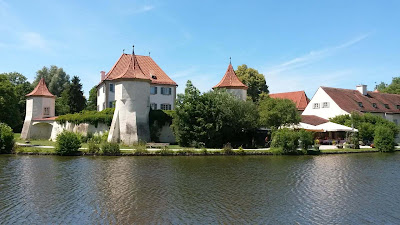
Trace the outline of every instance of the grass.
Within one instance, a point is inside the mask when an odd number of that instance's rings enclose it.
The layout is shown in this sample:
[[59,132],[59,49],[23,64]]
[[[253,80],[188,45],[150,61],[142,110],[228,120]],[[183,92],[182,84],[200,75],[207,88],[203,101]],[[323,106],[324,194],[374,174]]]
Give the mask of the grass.
[[320,152],[324,154],[337,153],[350,153],[367,152],[379,152],[379,149],[373,148],[366,148],[354,149],[348,148],[345,148],[341,149],[334,149],[320,150]]

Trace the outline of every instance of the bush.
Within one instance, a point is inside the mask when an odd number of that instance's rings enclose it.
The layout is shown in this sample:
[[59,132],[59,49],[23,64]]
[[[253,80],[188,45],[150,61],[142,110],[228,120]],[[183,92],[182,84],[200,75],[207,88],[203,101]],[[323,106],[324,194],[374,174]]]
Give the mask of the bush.
[[236,153],[238,155],[245,155],[246,153],[242,147],[240,146]]
[[100,152],[100,148],[99,144],[92,140],[91,139],[88,143],[88,153],[93,154],[99,154]]
[[148,151],[146,146],[146,142],[139,141],[137,144],[133,145],[134,153],[134,154],[139,155],[147,154],[150,151]]
[[283,128],[275,131],[272,134],[272,140],[271,147],[278,148],[282,148],[283,153],[295,153],[298,145],[298,135],[296,131],[291,130],[287,128]]
[[13,150],[15,142],[14,141],[14,134],[11,127],[4,123],[0,123],[0,153],[2,154],[7,153],[11,153]]
[[233,155],[234,153],[232,149],[232,147],[230,143],[226,143],[228,144],[225,144],[222,150],[222,153],[226,155]]
[[104,142],[101,146],[101,154],[106,155],[119,155],[120,153],[120,148],[118,143],[112,142]]
[[81,142],[78,135],[72,132],[68,131],[64,131],[58,135],[56,141],[56,146],[55,150],[57,154],[64,155],[70,155],[78,151],[81,146]]
[[375,132],[374,143],[375,147],[379,149],[382,152],[390,152],[394,151],[394,135],[392,129],[389,128],[384,126],[379,126],[375,128]]
[[300,146],[303,150],[308,150],[308,149],[313,143],[313,133],[302,129],[302,130],[299,131],[298,134]]
[[167,146],[165,146],[161,148],[162,149],[158,151],[159,154],[163,156],[172,155],[174,154],[174,151],[169,149]]

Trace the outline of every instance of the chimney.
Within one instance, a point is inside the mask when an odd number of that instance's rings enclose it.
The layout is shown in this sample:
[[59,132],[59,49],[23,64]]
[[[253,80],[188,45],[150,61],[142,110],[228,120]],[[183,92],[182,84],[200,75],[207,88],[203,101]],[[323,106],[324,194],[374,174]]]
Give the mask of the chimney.
[[367,85],[357,85],[356,87],[357,91],[358,91],[363,95],[365,95],[363,96],[367,95]]
[[102,82],[105,78],[105,71],[100,71],[101,76],[101,80]]

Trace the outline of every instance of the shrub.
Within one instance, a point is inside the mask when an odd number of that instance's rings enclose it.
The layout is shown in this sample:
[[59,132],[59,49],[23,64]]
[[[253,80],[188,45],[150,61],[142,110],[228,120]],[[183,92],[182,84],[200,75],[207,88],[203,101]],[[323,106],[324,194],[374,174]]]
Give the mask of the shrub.
[[104,132],[101,136],[101,142],[107,142],[108,140],[109,131]]
[[97,144],[99,144],[103,142],[102,136],[97,134],[98,135],[93,135],[89,141],[89,142],[93,142]]
[[93,154],[99,154],[100,152],[100,148],[99,144],[92,140],[91,139],[88,143],[88,153]]
[[201,149],[202,154],[207,155],[208,154],[208,150],[204,147],[202,148]]
[[275,131],[272,134],[272,140],[271,147],[278,148],[282,148],[283,153],[295,153],[298,145],[298,136],[297,132],[294,131],[287,128],[283,128]]
[[389,152],[394,151],[394,136],[393,132],[390,128],[383,126],[379,126],[375,128],[375,134],[374,143],[375,147],[379,149],[382,152]]
[[14,134],[11,127],[4,123],[0,123],[0,153],[10,153],[13,151],[14,145]]
[[118,143],[112,142],[105,142],[101,144],[101,154],[106,155],[119,155],[120,153],[120,148]]
[[169,155],[173,155],[174,153],[174,151],[172,150],[168,150],[170,149],[166,146],[165,146],[161,148],[162,149],[158,151],[159,154],[163,156]]
[[74,133],[69,131],[64,131],[58,135],[56,141],[56,146],[55,150],[57,154],[64,155],[69,155],[74,153],[78,151],[81,146],[81,142],[77,134]]
[[148,151],[146,146],[146,142],[140,141],[137,144],[133,145],[134,153],[134,154],[139,155],[147,154],[150,151]]
[[313,143],[313,133],[302,129],[302,130],[299,131],[298,134],[300,146],[303,150],[307,150]]
[[245,155],[246,153],[242,147],[240,146],[238,150],[236,152],[237,155]]
[[228,144],[225,144],[222,150],[222,153],[226,155],[232,155],[234,154],[234,150],[233,152],[232,147],[230,143],[226,143]]

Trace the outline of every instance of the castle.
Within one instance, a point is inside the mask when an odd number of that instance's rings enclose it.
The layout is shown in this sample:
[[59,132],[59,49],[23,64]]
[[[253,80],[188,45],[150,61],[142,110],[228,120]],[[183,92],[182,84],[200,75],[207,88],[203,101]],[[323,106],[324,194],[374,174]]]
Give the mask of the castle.
[[[23,139],[50,139],[55,140],[56,136],[64,130],[68,130],[82,132],[100,132],[109,131],[108,142],[121,142],[128,145],[141,141],[150,141],[149,118],[150,107],[154,110],[160,109],[165,110],[171,110],[175,109],[176,92],[177,85],[154,61],[150,56],[145,56],[135,55],[134,50],[131,55],[123,53],[108,73],[101,71],[101,80],[97,87],[97,111],[115,107],[112,123],[110,128],[104,126],[94,127],[88,124],[68,124],[64,125],[58,124],[55,120],[55,96],[50,93],[43,78],[32,92],[27,95],[26,116],[21,137]],[[213,89],[223,88],[240,99],[246,100],[247,92],[248,87],[241,82],[236,75],[231,63],[222,79]],[[165,131],[172,134],[168,126],[169,131]]]

